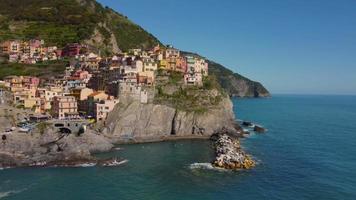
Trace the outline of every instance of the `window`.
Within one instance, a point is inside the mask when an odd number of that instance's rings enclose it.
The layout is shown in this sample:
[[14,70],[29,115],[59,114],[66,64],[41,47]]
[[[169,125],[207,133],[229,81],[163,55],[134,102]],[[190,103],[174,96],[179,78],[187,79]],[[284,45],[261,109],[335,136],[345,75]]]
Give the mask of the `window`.
[[64,124],[56,124],[53,126],[58,127],[64,127]]

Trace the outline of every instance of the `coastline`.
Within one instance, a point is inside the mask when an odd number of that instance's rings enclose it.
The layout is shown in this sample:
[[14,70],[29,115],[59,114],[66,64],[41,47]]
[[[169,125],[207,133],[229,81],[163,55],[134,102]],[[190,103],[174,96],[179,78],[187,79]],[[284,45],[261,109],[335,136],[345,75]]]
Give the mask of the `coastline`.
[[116,141],[112,144],[117,145],[136,144],[155,143],[171,141],[186,140],[209,140],[210,138],[210,136],[190,136],[186,135],[188,136],[172,136],[156,138],[152,137],[148,138],[150,137],[143,138],[145,137],[140,138],[130,139],[129,140],[120,138],[110,137],[109,138],[114,141]]
[[[94,154],[110,152],[116,145],[131,144],[156,143],[168,141],[189,140],[210,140],[212,135],[229,133],[238,138],[243,137],[244,132],[236,120],[232,110],[233,108],[231,99],[226,97],[216,108],[209,110],[203,114],[197,114],[179,111],[169,106],[156,104],[141,104],[134,102],[125,106],[117,106],[110,115],[107,124],[100,129],[90,129],[81,135],[70,134],[64,135],[49,128],[42,133],[35,129],[31,134],[15,133],[9,134],[0,146],[0,167],[45,167],[58,166],[67,167],[76,166],[88,163],[94,165],[105,161],[98,159]],[[142,115],[142,113],[156,113],[148,115]]]

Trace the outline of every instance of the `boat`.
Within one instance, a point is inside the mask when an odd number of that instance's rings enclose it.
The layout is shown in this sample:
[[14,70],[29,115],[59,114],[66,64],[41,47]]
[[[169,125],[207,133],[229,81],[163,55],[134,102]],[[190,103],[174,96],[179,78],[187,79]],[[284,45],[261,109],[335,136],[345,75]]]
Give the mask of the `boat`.
[[19,132],[28,133],[30,130],[30,128],[25,127],[21,127],[20,129],[19,127]]

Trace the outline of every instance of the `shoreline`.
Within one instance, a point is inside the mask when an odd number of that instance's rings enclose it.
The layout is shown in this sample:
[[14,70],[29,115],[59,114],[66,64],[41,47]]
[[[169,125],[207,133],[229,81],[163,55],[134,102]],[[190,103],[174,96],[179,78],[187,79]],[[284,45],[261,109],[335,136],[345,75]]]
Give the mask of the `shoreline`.
[[[211,158],[209,162],[214,168],[221,169],[231,170],[231,168],[226,168],[219,166],[214,165],[214,160],[215,162],[217,154],[216,147],[214,144],[217,141],[211,136],[200,136],[173,136],[157,138],[137,138],[134,140],[129,141],[125,140],[118,140],[113,143],[113,147],[108,150],[95,152],[91,153],[90,158],[73,158],[66,160],[56,160],[48,162],[39,162],[20,166],[16,165],[3,165],[0,167],[0,171],[9,169],[24,168],[70,168],[93,167],[113,167],[118,166],[124,164],[129,161],[124,158],[116,159],[118,158],[101,159],[97,157],[100,154],[104,154],[117,151],[116,149],[122,145],[130,145],[149,144],[169,142],[176,141],[211,141],[211,147],[215,152],[215,156]],[[244,137],[237,135],[233,135],[234,140],[239,141]],[[217,133],[217,135],[226,135],[226,133],[222,132],[221,133]],[[16,154],[11,154],[6,153],[10,156],[16,156]],[[0,152],[0,154],[4,154],[7,152]],[[242,146],[239,150],[244,148]],[[115,162],[117,164],[111,164]]]
[[106,136],[104,137],[112,139],[116,142],[113,142],[113,145],[117,146],[118,145],[124,145],[139,144],[143,144],[156,143],[174,141],[195,140],[209,140],[210,138],[210,136],[174,136],[155,138],[148,138],[150,137],[142,138],[129,139],[129,141],[126,139],[118,139],[117,137],[115,141],[115,137],[110,137]]

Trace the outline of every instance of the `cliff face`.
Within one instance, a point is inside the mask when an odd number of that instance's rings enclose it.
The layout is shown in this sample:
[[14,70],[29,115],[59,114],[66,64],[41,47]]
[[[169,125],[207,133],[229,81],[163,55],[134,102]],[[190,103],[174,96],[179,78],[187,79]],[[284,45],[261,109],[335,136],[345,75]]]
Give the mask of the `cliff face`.
[[73,162],[81,162],[93,160],[92,153],[99,152],[106,152],[113,148],[113,145],[105,138],[90,131],[87,132],[81,136],[70,135],[66,136],[59,134],[48,128],[45,133],[40,134],[35,130],[32,134],[16,133],[6,135],[6,140],[2,140],[0,143],[0,168],[4,167],[33,166],[53,166],[61,163],[63,164]]
[[113,112],[109,115],[104,132],[107,136],[112,138],[116,142],[136,142],[155,141],[178,138],[189,138],[198,137],[205,138],[224,128],[234,130],[234,115],[232,109],[232,101],[228,98],[224,98],[216,108],[210,109],[206,112],[202,113],[198,113],[182,111],[165,105],[145,104],[141,104],[137,102],[133,102],[126,105],[120,105],[115,108]]

